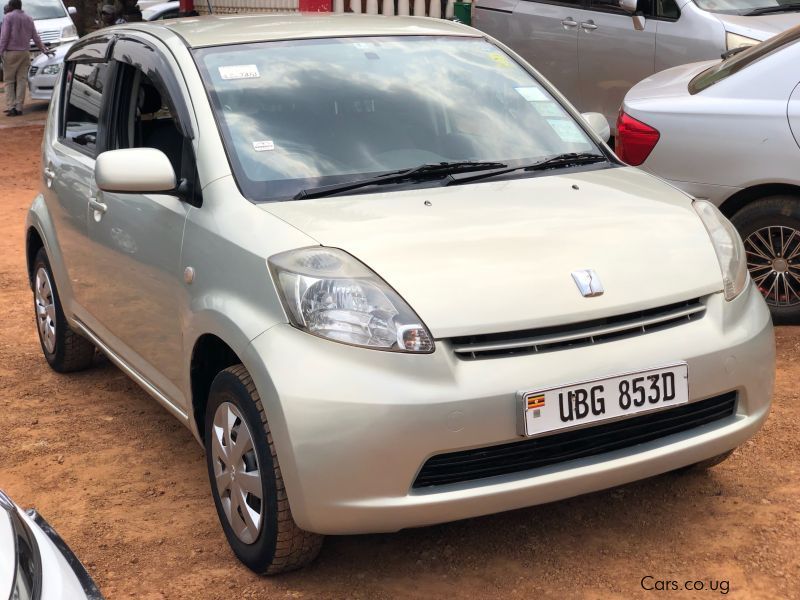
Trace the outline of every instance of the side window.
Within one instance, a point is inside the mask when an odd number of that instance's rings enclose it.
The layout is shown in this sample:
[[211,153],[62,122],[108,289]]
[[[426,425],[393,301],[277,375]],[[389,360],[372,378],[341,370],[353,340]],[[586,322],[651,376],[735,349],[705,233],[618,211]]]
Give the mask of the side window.
[[108,63],[72,63],[66,70],[65,104],[62,134],[62,139],[66,142],[76,146],[90,156],[95,157],[98,134],[98,126],[104,87],[105,87]]
[[606,12],[613,12],[621,14],[628,14],[619,7],[618,0],[590,0],[589,8],[595,10],[600,10]]
[[675,0],[652,0],[655,4],[655,15],[660,18],[668,20],[677,20],[680,16],[680,10]]
[[179,130],[171,109],[174,105],[163,87],[151,79],[140,69],[127,64],[119,63],[118,76],[119,102],[116,106],[114,121],[114,134],[110,147],[115,149],[148,147],[160,150],[168,157],[174,168],[177,176],[181,177],[185,138]]

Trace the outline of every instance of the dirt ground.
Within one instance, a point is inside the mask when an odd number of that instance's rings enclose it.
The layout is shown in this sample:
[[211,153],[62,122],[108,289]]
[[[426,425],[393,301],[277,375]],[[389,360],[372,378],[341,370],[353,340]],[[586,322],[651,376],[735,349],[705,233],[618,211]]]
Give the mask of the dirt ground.
[[[800,386],[800,327],[777,330],[779,361],[774,410],[762,431],[711,472],[672,473],[620,488],[539,507],[394,534],[327,538],[317,563],[303,571],[269,579],[257,577],[240,565],[229,550],[216,518],[201,450],[189,432],[105,359],[88,372],[63,377],[49,370],[39,349],[24,272],[23,227],[25,213],[38,185],[41,126],[6,127],[23,123],[0,116],[0,430],[0,487],[24,507],[34,506],[54,525],[87,566],[107,598],[179,599],[254,598],[654,598],[669,597],[800,598]],[[653,586],[657,580],[701,581],[717,590],[666,592],[642,590],[641,581]],[[25,119],[43,120],[41,107]]]

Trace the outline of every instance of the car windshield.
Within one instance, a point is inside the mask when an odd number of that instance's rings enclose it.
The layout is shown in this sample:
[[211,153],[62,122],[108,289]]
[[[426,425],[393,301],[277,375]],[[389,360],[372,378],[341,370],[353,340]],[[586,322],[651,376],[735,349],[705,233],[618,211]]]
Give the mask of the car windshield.
[[738,15],[742,15],[750,13],[759,9],[770,9],[764,12],[771,12],[771,8],[779,12],[781,6],[787,6],[786,10],[790,11],[800,10],[800,0],[694,0],[694,3],[700,8],[707,11],[717,13]]
[[750,47],[725,59],[697,75],[689,82],[688,91],[693,95],[698,93],[742,70],[769,55],[780,50],[786,46],[797,42],[800,37],[800,25],[773,37],[766,41]]
[[497,47],[479,38],[426,36],[317,39],[215,47],[195,50],[239,188],[252,201],[289,199],[304,189],[353,181],[378,174],[424,165],[465,161],[492,161],[514,166],[569,152],[602,154],[579,124],[531,74]]
[[59,0],[23,0],[23,11],[35,20],[60,18],[68,16],[61,1]]

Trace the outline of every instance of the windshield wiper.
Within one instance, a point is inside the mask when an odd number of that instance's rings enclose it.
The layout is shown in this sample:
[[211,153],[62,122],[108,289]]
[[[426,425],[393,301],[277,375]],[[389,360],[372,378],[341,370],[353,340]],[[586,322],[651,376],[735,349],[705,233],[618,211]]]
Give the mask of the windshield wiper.
[[786,4],[757,8],[743,14],[743,16],[751,16],[775,13],[785,12],[800,11],[800,3],[792,3]]
[[740,46],[727,51],[721,54],[721,58],[724,60],[736,55],[745,50],[751,48],[751,46]]
[[454,177],[448,185],[468,183],[491,177],[498,176],[516,171],[534,171],[583,165],[604,162],[608,160],[604,155],[586,152],[578,153],[572,153],[555,155],[534,163],[515,167],[503,168],[487,172],[480,173],[463,177]]
[[507,167],[506,163],[483,161],[459,161],[457,162],[445,162],[420,165],[416,167],[386,173],[365,179],[301,190],[292,198],[296,200],[305,199],[320,198],[368,186],[395,183],[401,183],[409,181],[420,181],[433,178],[442,177],[457,173],[503,168]]

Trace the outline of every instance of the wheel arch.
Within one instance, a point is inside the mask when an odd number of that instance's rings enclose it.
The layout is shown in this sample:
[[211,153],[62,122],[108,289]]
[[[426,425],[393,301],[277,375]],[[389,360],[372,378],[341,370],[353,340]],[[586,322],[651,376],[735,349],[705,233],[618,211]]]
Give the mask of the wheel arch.
[[199,439],[204,442],[205,428],[205,414],[211,383],[218,373],[226,368],[243,362],[239,355],[230,344],[214,333],[204,333],[196,339],[192,349],[190,364],[190,382],[192,417]]
[[36,256],[41,248],[46,248],[42,237],[36,228],[32,225],[27,228],[26,237],[26,262],[29,285],[33,288],[33,279],[34,277],[33,268]]
[[721,211],[727,218],[731,218],[735,214],[751,202],[766,197],[781,195],[796,196],[800,201],[800,186],[786,183],[766,183],[751,186],[738,191],[725,200],[719,207]]

